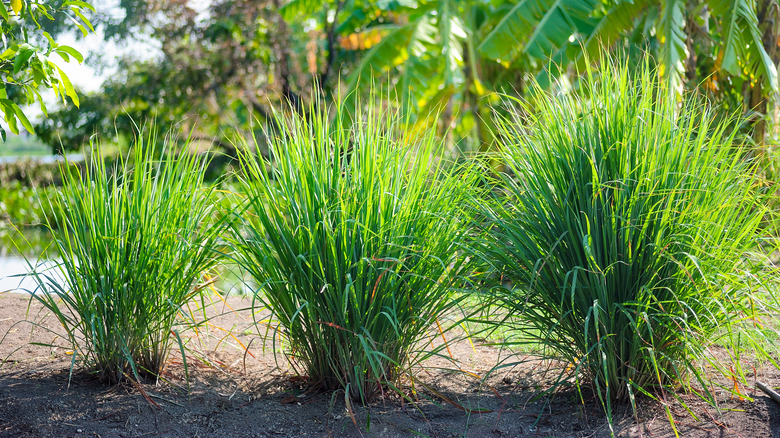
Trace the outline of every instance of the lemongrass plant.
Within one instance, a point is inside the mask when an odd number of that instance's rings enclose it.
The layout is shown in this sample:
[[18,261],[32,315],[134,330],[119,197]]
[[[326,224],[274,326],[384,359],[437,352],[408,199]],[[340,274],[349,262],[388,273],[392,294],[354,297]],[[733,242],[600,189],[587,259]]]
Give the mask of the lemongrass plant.
[[235,222],[234,235],[237,260],[257,283],[256,298],[271,311],[278,324],[278,333],[286,342],[289,362],[312,382],[329,389],[343,388],[354,400],[366,402],[386,385],[398,389],[398,380],[420,357],[419,340],[428,339],[437,320],[457,303],[451,291],[465,261],[458,250],[466,222],[461,212],[471,177],[469,172],[452,173],[442,157],[441,146],[432,133],[405,131],[406,120],[393,110],[370,106],[351,120],[339,104],[332,122],[321,105],[308,109],[308,115],[276,115],[277,130],[269,133],[269,158],[258,158],[245,143],[240,145],[241,185],[248,198],[242,222]]
[[609,415],[613,401],[633,401],[636,394],[655,395],[660,390],[674,390],[699,381],[705,398],[714,401],[702,362],[708,347],[717,343],[731,348],[731,359],[739,358],[739,327],[751,325],[761,300],[742,282],[758,273],[751,268],[749,252],[756,248],[757,228],[762,218],[760,196],[756,189],[753,164],[747,160],[733,134],[708,105],[684,95],[681,101],[646,63],[636,69],[618,61],[603,60],[598,71],[589,66],[578,90],[549,92],[534,85],[529,101],[515,100],[510,116],[499,123],[498,135],[503,144],[500,154],[509,171],[499,176],[493,202],[475,198],[475,204],[486,220],[486,234],[474,246],[477,254],[512,283],[512,287],[495,287],[490,295],[514,317],[503,322],[512,324],[520,340],[541,346],[546,354],[567,363],[579,387],[581,377],[591,384]]
[[79,360],[104,380],[114,383],[127,378],[158,377],[174,342],[181,342],[176,329],[177,314],[184,313],[183,306],[199,292],[204,274],[216,261],[214,248],[221,229],[213,217],[210,190],[201,184],[206,161],[185,151],[173,150],[174,141],[168,137],[160,146],[152,129],[147,137],[139,133],[130,155],[112,168],[107,168],[98,146],[93,146],[83,172],[63,171],[63,188],[50,202],[56,218],[50,225],[54,239],[54,257],[60,261],[54,271],[35,273],[39,286],[33,297],[49,309],[65,328],[67,339]]

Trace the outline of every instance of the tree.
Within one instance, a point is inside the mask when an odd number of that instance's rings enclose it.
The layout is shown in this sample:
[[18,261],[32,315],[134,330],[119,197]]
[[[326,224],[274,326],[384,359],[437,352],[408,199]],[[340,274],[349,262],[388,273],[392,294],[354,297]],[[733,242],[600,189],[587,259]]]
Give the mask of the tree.
[[[0,2],[0,30],[3,36],[3,50],[0,56],[0,110],[3,119],[12,133],[19,134],[19,124],[30,133],[34,133],[33,127],[21,108],[22,105],[28,105],[37,102],[45,115],[47,110],[40,93],[40,89],[52,89],[58,98],[64,103],[69,99],[78,107],[79,99],[70,80],[51,57],[55,54],[67,63],[72,58],[81,64],[83,56],[74,48],[56,43],[50,31],[54,28],[48,21],[56,23],[68,19],[86,36],[88,29],[94,31],[88,18],[84,14],[85,10],[95,12],[93,7],[84,1],[68,0],[57,2],[41,0],[10,0]],[[6,130],[0,124],[0,134],[4,142],[6,138]]]
[[250,128],[253,116],[265,119],[271,106],[291,106],[300,112],[306,109],[308,97],[317,92],[327,101],[342,92],[364,93],[372,82],[390,84],[417,125],[438,124],[441,133],[446,133],[454,144],[469,138],[469,147],[485,147],[490,141],[492,104],[498,102],[496,91],[523,93],[527,73],[542,78],[572,74],[588,60],[599,59],[598,50],[624,45],[651,52],[676,90],[705,83],[704,90],[721,100],[745,105],[762,112],[762,103],[777,93],[775,29],[760,19],[776,13],[776,0],[720,0],[409,0],[373,2],[366,0],[263,0],[213,0],[205,11],[195,11],[187,0],[119,0],[127,15],[120,21],[97,19],[109,38],[143,38],[157,41],[162,53],[153,60],[124,60],[119,74],[106,84],[100,96],[89,97],[91,113],[79,117],[72,107],[45,120],[40,130],[48,143],[70,134],[85,138],[95,132],[113,133],[115,116],[125,112],[138,121],[152,118],[167,124],[181,123],[185,132],[197,126],[196,134],[222,141],[225,131]]
[[[780,95],[770,88],[770,99],[762,99],[766,92],[759,87],[764,84],[760,84],[753,91],[750,102],[748,106],[755,109],[758,113],[766,116],[757,123],[754,138],[762,140],[766,143],[775,145],[780,144]],[[762,40],[762,46],[768,54],[771,61],[775,67],[780,67],[780,25],[780,5],[777,0],[759,0],[757,4],[757,14]],[[765,129],[768,121],[769,129]]]
[[[479,50],[487,56],[502,61],[524,56],[542,62],[548,57],[546,70],[560,75],[568,65],[581,67],[586,58],[597,59],[596,52],[626,39],[645,45],[654,55],[663,74],[675,90],[681,91],[685,86],[699,89],[734,108],[739,107],[756,115],[754,136],[758,142],[764,141],[764,116],[769,101],[772,108],[778,107],[777,44],[777,0],[588,0],[523,0],[514,5],[496,24],[480,45]],[[778,112],[774,111],[771,118],[774,126],[778,125]]]
[[527,56],[541,61],[549,57],[560,65],[582,62],[586,53],[593,59],[598,51],[633,33],[647,40],[652,39],[657,42],[657,57],[663,73],[675,87],[681,86],[686,72],[686,61],[692,56],[689,31],[698,24],[707,28],[719,61],[718,68],[732,76],[749,78],[753,81],[762,81],[772,90],[777,90],[777,70],[763,46],[756,9],[756,0],[524,0],[517,3],[496,23],[480,45],[479,50],[487,56],[497,60],[511,60],[518,56]]
[[[483,147],[489,143],[490,104],[497,101],[494,90],[521,84],[525,66],[498,64],[477,52],[485,24],[502,3],[479,0],[397,0],[385,2],[351,1],[330,2],[306,0],[292,0],[283,7],[281,12],[290,23],[300,22],[302,17],[317,20],[320,31],[320,49],[326,53],[325,60],[342,60],[340,72],[348,90],[366,91],[374,81],[391,82],[405,109],[416,115],[416,124],[438,124],[440,131],[459,140],[464,139],[477,140],[465,148]],[[333,70],[329,62],[324,62],[321,70],[326,73]]]
[[[174,126],[186,136],[192,135],[230,147],[228,138],[235,129],[250,130],[255,116],[262,121],[270,116],[270,107],[282,101],[300,102],[309,92],[314,80],[300,67],[305,60],[305,38],[288,34],[299,31],[298,26],[288,30],[272,0],[265,1],[243,0],[216,0],[211,2],[205,11],[197,11],[186,0],[121,0],[120,5],[127,14],[121,21],[112,21],[102,17],[96,18],[96,25],[102,28],[107,38],[119,39],[140,38],[153,41],[160,49],[160,55],[144,60],[128,58],[121,60],[117,74],[106,81],[99,92],[83,96],[86,112],[65,108],[40,123],[38,129],[44,142],[55,147],[61,142],[67,146],[78,147],[94,133],[113,137],[114,133],[131,136],[133,131],[131,119],[138,123],[153,119],[162,132]],[[289,41],[300,42],[301,46],[291,46]],[[65,139],[73,140],[69,146]]]
[[[348,88],[360,88],[375,77],[392,73],[404,101],[424,115],[443,106],[461,103],[467,108],[476,108],[475,115],[481,114],[480,101],[490,101],[491,90],[499,89],[523,91],[524,72],[536,73],[539,79],[566,74],[570,66],[580,68],[586,60],[599,59],[598,52],[624,42],[653,52],[663,74],[679,92],[685,85],[697,86],[704,80],[721,80],[720,89],[744,84],[761,98],[774,95],[778,90],[776,66],[768,53],[766,41],[778,39],[766,36],[766,22],[758,19],[756,0],[530,0],[508,1],[464,0],[400,0],[376,3],[354,0],[335,3],[313,0],[291,0],[281,10],[289,22],[298,21],[301,16],[320,17],[327,49],[357,54],[358,61],[347,77]],[[340,48],[329,43],[337,38],[350,42]],[[770,3],[776,6],[775,0],[761,0],[761,4]]]

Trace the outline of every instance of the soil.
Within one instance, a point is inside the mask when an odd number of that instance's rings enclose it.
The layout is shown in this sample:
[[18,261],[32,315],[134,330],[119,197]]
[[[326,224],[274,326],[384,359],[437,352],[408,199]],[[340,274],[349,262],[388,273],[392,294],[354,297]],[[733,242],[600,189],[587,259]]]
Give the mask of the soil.
[[[189,331],[186,353],[187,375],[180,354],[173,353],[160,381],[107,386],[80,369],[77,363],[71,374],[72,353],[65,348],[35,345],[30,343],[62,344],[58,323],[22,294],[0,293],[0,436],[5,437],[322,437],[398,437],[417,436],[444,437],[609,437],[610,429],[596,397],[564,390],[551,399],[537,397],[554,375],[555,364],[524,356],[514,355],[472,339],[448,340],[444,353],[457,359],[457,366],[442,358],[430,359],[417,370],[414,385],[407,381],[408,398],[389,393],[378,397],[366,407],[346,400],[343,391],[325,392],[307,388],[305,377],[298,376],[281,358],[276,363],[273,343],[264,344],[257,334],[249,300],[236,297],[223,301],[215,297],[207,312],[214,317],[200,331]],[[719,411],[689,394],[678,394],[696,416],[692,417],[678,401],[669,404],[680,437],[780,437],[780,405],[752,387],[741,390],[754,401],[723,396]],[[638,399],[636,417],[628,405],[615,408],[614,433],[622,437],[675,437],[665,410],[657,401]],[[780,386],[780,373],[772,367],[759,370],[754,378],[774,387]],[[524,359],[523,363],[489,372],[501,361]]]

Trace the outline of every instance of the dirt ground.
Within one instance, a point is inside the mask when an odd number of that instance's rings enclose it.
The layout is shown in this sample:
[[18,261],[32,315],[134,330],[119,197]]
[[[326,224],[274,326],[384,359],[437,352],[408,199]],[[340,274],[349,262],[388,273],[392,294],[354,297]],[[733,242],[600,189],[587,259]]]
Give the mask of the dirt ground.
[[[414,404],[394,394],[379,398],[366,407],[346,403],[344,393],[307,391],[304,379],[295,375],[286,365],[275,363],[272,345],[264,345],[256,333],[248,299],[230,298],[226,303],[216,299],[208,312],[216,317],[198,333],[190,331],[186,356],[189,373],[189,390],[180,354],[172,354],[160,383],[126,384],[107,387],[77,368],[70,374],[71,355],[67,349],[37,346],[29,343],[56,343],[57,323],[35,303],[28,309],[29,299],[22,294],[0,293],[0,436],[5,437],[335,437],[400,437],[413,436],[446,437],[610,437],[610,430],[596,399],[586,395],[584,404],[574,391],[560,393],[551,401],[535,399],[546,378],[543,371],[551,365],[528,357],[523,364],[489,373],[504,355],[499,349],[468,340],[448,341],[449,350],[462,370],[442,359],[428,360],[417,372],[417,383],[408,390]],[[743,390],[756,400],[752,402],[724,398],[719,412],[691,395],[680,395],[699,419],[692,418],[678,402],[671,407],[681,437],[780,437],[780,405],[750,387]],[[638,418],[625,406],[616,409],[615,434],[622,437],[674,437],[674,432],[664,411],[655,401],[638,400]],[[780,386],[780,372],[769,369],[758,372],[756,378],[774,387]]]

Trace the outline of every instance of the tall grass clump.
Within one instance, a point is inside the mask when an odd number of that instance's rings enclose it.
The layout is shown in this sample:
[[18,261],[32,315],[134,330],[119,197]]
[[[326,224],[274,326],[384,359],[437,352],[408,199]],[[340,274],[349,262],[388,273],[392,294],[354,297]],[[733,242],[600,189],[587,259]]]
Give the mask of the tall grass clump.
[[245,220],[234,225],[237,260],[259,285],[255,297],[272,312],[291,364],[309,377],[310,382],[331,389],[343,389],[355,400],[366,402],[386,385],[397,389],[398,378],[420,357],[420,340],[428,339],[439,318],[457,303],[450,293],[464,262],[458,250],[466,222],[460,215],[469,181],[468,172],[454,174],[443,161],[440,145],[431,133],[410,133],[402,128],[407,121],[393,110],[371,106],[351,119],[340,108],[331,122],[321,104],[304,115],[276,115],[277,130],[269,131],[269,158],[260,158],[250,152],[245,143],[240,147],[241,185],[247,196]]
[[121,160],[114,168],[107,168],[98,147],[93,147],[84,172],[63,172],[64,184],[57,196],[50,200],[57,222],[51,224],[55,249],[53,257],[60,261],[54,271],[61,271],[62,276],[52,272],[35,274],[40,286],[33,296],[52,312],[65,328],[69,343],[88,368],[109,382],[158,376],[178,335],[175,325],[183,306],[197,294],[203,273],[215,264],[214,249],[219,229],[212,217],[211,190],[202,186],[202,176],[206,162],[190,153],[172,150],[173,139],[166,139],[161,146],[154,139],[153,131],[148,138],[140,133],[127,160]]
[[[512,114],[499,124],[498,135],[502,142],[501,157],[509,170],[498,177],[493,203],[478,199],[478,208],[486,221],[485,236],[475,247],[480,256],[514,285],[494,288],[491,295],[515,318],[509,320],[521,339],[541,345],[546,353],[569,364],[579,389],[582,376],[589,382],[609,415],[613,401],[632,401],[637,394],[652,395],[710,381],[701,365],[708,347],[716,343],[731,348],[731,360],[739,357],[739,327],[753,325],[757,306],[743,280],[754,275],[748,255],[755,247],[763,208],[756,190],[754,165],[746,160],[733,135],[706,104],[686,96],[680,100],[647,64],[635,68],[607,59],[597,71],[588,68],[577,91],[546,92],[536,85],[529,100],[514,102]],[[709,385],[703,385],[702,397],[714,401]],[[714,362],[715,369],[729,369]]]

